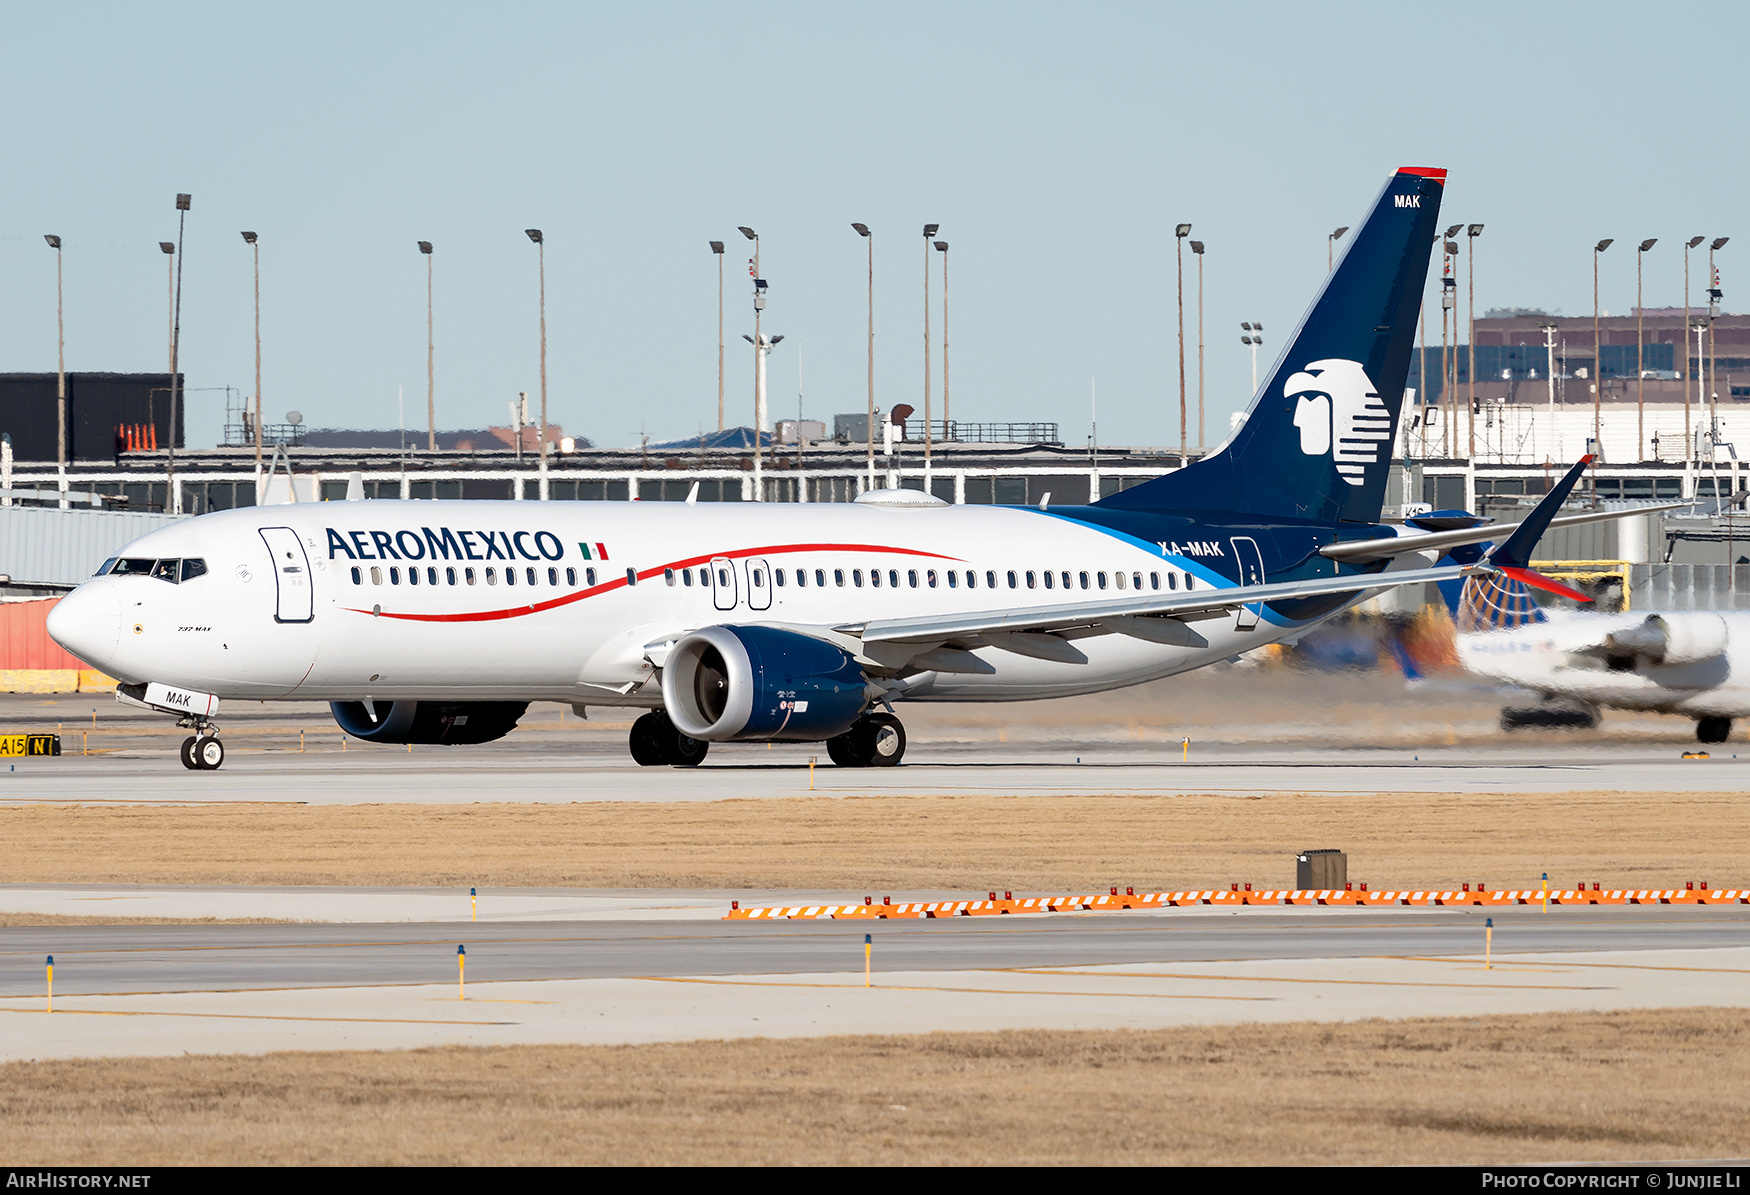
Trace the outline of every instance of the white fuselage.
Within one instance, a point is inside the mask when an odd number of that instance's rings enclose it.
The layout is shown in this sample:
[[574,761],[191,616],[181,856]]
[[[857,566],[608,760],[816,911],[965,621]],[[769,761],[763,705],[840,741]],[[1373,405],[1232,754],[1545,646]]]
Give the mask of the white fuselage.
[[[1601,649],[1608,634],[1630,631],[1647,621],[1647,613],[1601,614],[1546,610],[1547,621],[1506,629],[1457,635],[1456,645],[1460,662],[1469,672],[1488,679],[1599,706],[1707,717],[1736,718],[1750,716],[1750,614],[1725,613],[1705,615],[1725,621],[1726,650],[1707,658],[1680,663],[1657,663],[1625,654],[1613,657]],[[1691,616],[1681,611],[1664,617],[1678,619]]]
[[[199,517],[151,533],[124,549],[123,560],[201,560],[205,573],[174,583],[136,572],[93,578],[61,602],[50,633],[89,663],[131,683],[160,682],[227,698],[345,700],[446,699],[541,700],[654,706],[662,702],[651,645],[714,623],[830,628],[889,618],[1023,608],[1123,596],[1121,591],[1227,587],[1235,583],[1189,555],[1028,508],[958,506],[911,509],[856,505],[387,501],[371,500],[247,508]],[[1077,694],[1134,684],[1199,667],[1303,630],[1265,613],[1262,619],[1225,615],[1193,622],[1199,646],[1172,646],[1108,632],[1073,639],[1086,663],[1042,659],[987,645],[971,649],[995,670],[986,675],[942,671],[908,675],[892,696],[936,700],[1015,700]],[[1225,544],[1184,549],[1228,555]]]

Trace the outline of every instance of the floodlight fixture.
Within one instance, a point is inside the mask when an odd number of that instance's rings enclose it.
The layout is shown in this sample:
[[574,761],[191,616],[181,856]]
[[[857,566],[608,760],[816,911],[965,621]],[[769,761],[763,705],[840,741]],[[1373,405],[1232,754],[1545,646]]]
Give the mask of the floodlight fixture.
[[1656,244],[1658,238],[1649,238],[1640,243],[1637,251],[1643,253],[1647,251]]
[[933,242],[934,246],[938,251],[945,252],[949,249],[949,244],[947,241],[937,241]]
[[1710,250],[1717,250],[1723,247],[1729,240],[1729,236],[1723,236],[1714,239],[1710,246]]
[[1703,242],[1706,238],[1699,235],[1689,239],[1686,246],[1689,249],[1694,249]]
[[427,255],[431,255],[433,251],[431,242],[422,240],[418,242],[419,251],[423,254]]
[[940,225],[933,223],[923,225],[923,235],[926,239],[934,237],[939,229]]
[[1174,234],[1176,238],[1184,238],[1188,237],[1192,227],[1191,223],[1182,223],[1176,225]]
[[539,244],[543,244],[543,235],[541,229],[526,229],[525,233],[533,243]]
[[1447,240],[1443,246],[1444,254],[1451,256],[1456,256],[1459,252],[1459,246],[1455,241]]
[[1480,223],[1469,224],[1466,230],[1466,236],[1474,238],[1482,233],[1484,225]]
[[176,197],[176,209],[180,211],[186,211],[190,210],[191,204],[191,196],[187,193],[178,193]]
[[749,227],[743,226],[738,226],[738,230],[749,240],[757,240],[757,233]]
[[1599,253],[1608,249],[1614,243],[1614,238],[1606,238],[1597,242],[1595,246],[1595,253]]
[[1335,240],[1339,239],[1349,230],[1349,226],[1343,226],[1336,229],[1329,235],[1329,239],[1334,242]]
[[45,240],[49,247],[60,251],[62,245],[60,236],[51,234],[45,234]]
[[1205,246],[1203,242],[1196,240],[1192,240],[1188,243],[1194,254],[1203,255]]
[[175,244],[172,242],[160,242],[159,246],[162,252],[167,255],[173,255],[175,251]]
[[870,230],[866,224],[858,222],[852,222],[853,229],[862,237],[869,237],[871,234]]
[[253,245],[257,244],[258,236],[255,231],[241,231],[241,235],[246,244]]
[[1457,234],[1463,227],[1463,223],[1450,225],[1444,232],[1444,238],[1449,240],[1457,235]]
[[721,255],[725,253],[725,247],[724,242],[714,240],[709,242],[711,250],[714,254]]

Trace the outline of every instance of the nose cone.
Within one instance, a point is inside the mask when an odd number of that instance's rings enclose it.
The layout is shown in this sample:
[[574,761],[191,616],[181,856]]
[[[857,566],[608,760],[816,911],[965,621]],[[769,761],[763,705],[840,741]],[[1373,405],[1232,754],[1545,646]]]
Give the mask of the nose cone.
[[70,653],[96,668],[107,670],[113,663],[121,628],[121,605],[116,585],[106,577],[86,583],[57,603],[47,616],[46,629],[53,640]]

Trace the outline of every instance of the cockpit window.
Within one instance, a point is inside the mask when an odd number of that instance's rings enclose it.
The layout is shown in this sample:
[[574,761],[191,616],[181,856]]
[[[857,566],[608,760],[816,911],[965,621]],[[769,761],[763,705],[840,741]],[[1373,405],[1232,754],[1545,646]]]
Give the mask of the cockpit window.
[[206,574],[208,570],[205,561],[201,559],[160,559],[123,558],[107,561],[97,575],[146,575],[175,584]]
[[153,559],[123,558],[117,561],[113,570],[113,575],[147,575],[152,573],[156,563]]
[[103,562],[99,569],[95,572],[94,576],[102,576],[107,575],[118,562],[118,558],[109,558]]
[[204,559],[195,559],[184,559],[181,563],[180,579],[184,582],[207,573],[207,568]]
[[151,573],[152,577],[176,583],[178,579],[178,560],[158,560],[154,566]]

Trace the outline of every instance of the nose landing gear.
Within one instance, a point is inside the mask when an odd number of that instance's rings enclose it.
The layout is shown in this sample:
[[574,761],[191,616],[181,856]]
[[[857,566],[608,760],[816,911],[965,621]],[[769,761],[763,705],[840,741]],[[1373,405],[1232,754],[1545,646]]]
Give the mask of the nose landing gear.
[[180,727],[192,727],[197,732],[181,744],[180,757],[184,767],[193,770],[216,770],[224,763],[225,748],[217,736],[219,727],[203,719],[191,720],[186,718],[178,721]]

